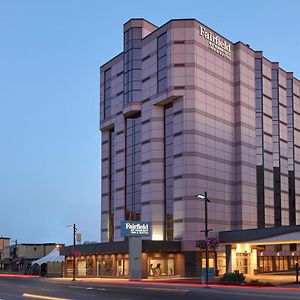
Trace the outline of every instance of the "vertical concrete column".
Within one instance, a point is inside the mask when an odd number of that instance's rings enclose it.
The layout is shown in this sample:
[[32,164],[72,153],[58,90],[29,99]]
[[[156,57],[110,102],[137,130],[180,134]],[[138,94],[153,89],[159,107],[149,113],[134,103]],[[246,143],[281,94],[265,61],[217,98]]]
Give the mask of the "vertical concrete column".
[[227,245],[225,246],[226,262],[226,273],[231,272],[232,272],[232,268],[231,261],[232,260],[231,255],[231,245]]
[[117,277],[117,256],[114,254],[112,254],[111,257],[113,262],[112,267],[112,275],[113,277]]
[[148,257],[147,253],[142,253],[142,278],[147,278],[149,273],[149,269],[147,268],[149,268],[147,259]]
[[226,250],[225,248],[226,256],[226,273],[230,272],[234,272],[232,271],[236,270],[236,249],[234,248],[230,245],[226,245]]
[[142,253],[142,241],[141,237],[129,237],[129,280],[141,280],[142,276],[142,261],[141,257]]
[[78,277],[78,259],[76,256],[75,261],[75,276]]
[[231,257],[232,261],[231,259],[232,272],[235,272],[233,271],[237,270],[237,266],[236,262],[237,264],[236,252],[236,248],[231,247]]
[[254,275],[254,270],[257,270],[258,269],[257,258],[257,249],[255,248],[253,248],[250,255],[250,274]]
[[93,261],[92,274],[93,277],[96,277],[97,276],[96,271],[96,255],[93,255],[92,257]]

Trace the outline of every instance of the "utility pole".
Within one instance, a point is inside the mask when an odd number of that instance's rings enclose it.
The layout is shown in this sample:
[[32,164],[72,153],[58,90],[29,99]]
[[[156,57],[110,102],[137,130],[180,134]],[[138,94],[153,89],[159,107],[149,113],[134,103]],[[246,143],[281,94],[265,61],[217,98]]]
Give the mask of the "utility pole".
[[210,202],[210,201],[207,197],[207,191],[206,193],[205,191],[204,196],[200,194],[195,197],[197,197],[205,200],[205,230],[201,231],[205,233],[205,258],[206,268],[205,272],[206,278],[205,283],[206,281],[206,287],[208,287],[208,271],[209,265],[208,248],[207,242],[208,238],[208,234],[211,229],[208,229],[208,202]]
[[76,265],[75,263],[76,255],[75,251],[76,241],[76,233],[77,229],[75,224],[72,225],[74,226],[70,225],[69,224],[68,228],[73,228],[73,252],[72,250],[73,258],[73,276],[72,281],[76,281],[76,274],[75,269]]

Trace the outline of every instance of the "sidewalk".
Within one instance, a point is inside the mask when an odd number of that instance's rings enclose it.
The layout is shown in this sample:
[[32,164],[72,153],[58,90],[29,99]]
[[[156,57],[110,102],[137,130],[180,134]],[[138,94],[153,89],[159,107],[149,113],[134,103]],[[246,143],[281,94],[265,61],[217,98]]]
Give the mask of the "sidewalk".
[[[290,275],[277,275],[262,274],[258,275],[246,275],[246,282],[249,282],[253,280],[258,280],[266,283],[268,282],[275,286],[280,287],[287,287],[300,288],[300,281],[297,285],[295,282],[297,277]],[[151,278],[143,279],[138,282],[143,283],[171,284],[190,285],[201,284],[201,278],[195,277],[192,278],[188,277],[163,277],[157,278]],[[122,283],[131,282],[126,278],[88,278],[76,278],[77,281],[96,283],[99,282],[109,282],[114,283],[112,282],[118,283],[116,282]],[[48,278],[52,279],[65,281],[66,280],[71,280],[71,278]]]
[[[269,283],[277,287],[288,288],[300,288],[300,282],[296,285],[296,275],[266,274],[260,274],[258,275],[247,275],[245,281],[249,282],[253,280],[259,280],[260,282]],[[192,278],[188,277],[159,277],[143,279],[137,282],[146,284],[149,283],[157,284],[192,285],[201,285],[201,278],[195,277]],[[127,278],[117,278],[81,277],[77,277],[76,280],[77,282],[102,283],[106,282],[113,283],[127,283],[132,282]],[[27,275],[12,273],[0,273],[0,277],[13,277],[34,278],[38,278],[47,280],[64,281],[71,281],[73,278],[49,277],[42,277],[34,275]]]
[[[264,282],[268,282],[274,285],[275,286],[286,286],[299,287],[300,289],[300,282],[298,284],[294,283],[296,282],[296,277],[295,275],[291,275],[271,274],[259,274],[257,275],[246,275],[246,281],[257,280]],[[299,276],[299,282],[300,280],[300,278]]]

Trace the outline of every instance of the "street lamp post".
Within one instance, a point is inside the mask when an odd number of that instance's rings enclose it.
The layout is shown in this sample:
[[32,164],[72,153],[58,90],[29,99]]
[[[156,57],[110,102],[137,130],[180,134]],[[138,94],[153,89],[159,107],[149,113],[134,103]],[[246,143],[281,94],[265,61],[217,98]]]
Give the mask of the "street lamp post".
[[211,201],[207,198],[207,192],[205,192],[204,195],[200,194],[199,194],[195,197],[200,198],[205,200],[205,230],[201,231],[205,233],[205,251],[206,269],[206,273],[205,271],[206,278],[205,283],[206,281],[206,287],[208,284],[208,269],[209,265],[208,254],[208,247],[207,243],[208,235],[209,231],[211,231],[211,229],[208,229],[208,218],[207,213],[208,215],[208,210],[207,203]]
[[77,229],[74,223],[73,226],[71,225],[68,226],[68,228],[73,228],[73,252],[72,250],[73,254],[73,276],[72,281],[75,281],[76,280],[75,276],[76,278],[75,269],[75,260],[76,256],[75,249],[76,242],[75,237],[76,239],[76,233]]

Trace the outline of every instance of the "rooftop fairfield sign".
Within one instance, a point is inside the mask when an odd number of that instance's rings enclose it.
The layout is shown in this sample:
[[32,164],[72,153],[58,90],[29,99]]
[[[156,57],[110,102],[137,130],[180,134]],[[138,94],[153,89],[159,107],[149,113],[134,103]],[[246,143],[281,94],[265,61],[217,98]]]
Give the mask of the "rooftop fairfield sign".
[[208,40],[208,47],[215,52],[222,56],[223,56],[228,59],[231,60],[231,44],[227,42],[219,36],[214,34],[206,29],[205,27],[200,25],[199,28],[199,34]]
[[134,221],[121,221],[121,235],[124,236],[132,237],[133,236],[150,236],[150,223],[146,222]]

